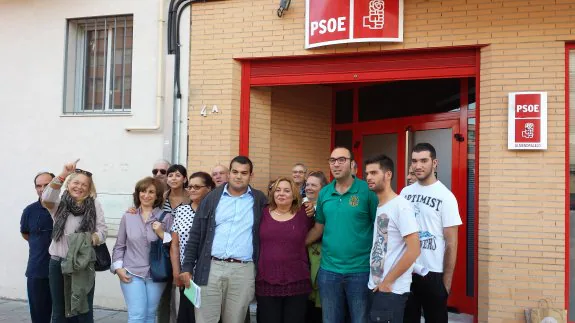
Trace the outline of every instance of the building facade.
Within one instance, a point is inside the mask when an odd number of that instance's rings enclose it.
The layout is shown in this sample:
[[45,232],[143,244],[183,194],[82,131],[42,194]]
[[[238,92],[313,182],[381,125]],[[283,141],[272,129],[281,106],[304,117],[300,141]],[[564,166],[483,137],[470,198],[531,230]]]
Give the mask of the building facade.
[[[312,169],[329,170],[325,160],[334,145],[347,145],[353,150],[359,163],[369,153],[384,152],[396,157],[397,170],[396,189],[403,187],[408,149],[414,142],[427,140],[441,145],[439,179],[448,182],[458,198],[462,220],[455,287],[449,303],[459,310],[473,315],[479,322],[519,322],[524,320],[524,308],[535,307],[540,299],[550,299],[555,307],[575,309],[569,302],[569,220],[568,85],[570,42],[575,41],[574,21],[575,7],[570,1],[549,1],[457,0],[447,1],[403,0],[403,41],[337,44],[305,49],[306,1],[293,1],[281,18],[277,16],[279,1],[263,0],[250,1],[228,0],[192,3],[190,69],[190,126],[189,165],[193,168],[204,168],[240,153],[249,155],[255,161],[255,184],[262,188],[269,179],[282,174],[295,162],[304,162]],[[547,149],[528,151],[508,149],[508,94],[522,91],[542,91],[547,93]],[[218,105],[219,113],[200,114],[200,107]],[[346,1],[330,2],[335,8]]]
[[[0,143],[5,150],[2,155],[6,184],[1,190],[4,198],[0,204],[6,214],[2,238],[4,262],[0,267],[0,297],[26,299],[26,267],[29,246],[19,233],[20,217],[24,208],[36,200],[32,180],[39,171],[48,171],[58,174],[65,163],[81,158],[78,166],[93,173],[99,199],[103,206],[109,230],[107,245],[111,250],[115,242],[115,233],[123,212],[132,204],[132,195],[136,181],[151,174],[153,163],[159,158],[172,159],[172,100],[173,58],[167,55],[166,43],[168,0],[78,1],[73,0],[39,1],[1,0],[0,5],[0,42],[2,49],[0,67],[0,105],[2,113],[0,120]],[[112,308],[125,308],[117,277],[107,272],[97,273],[95,305]],[[181,163],[186,164],[186,133],[184,129],[180,143]],[[189,38],[188,28],[182,28],[183,38]],[[187,70],[187,60],[182,67]],[[182,81],[187,82],[186,72]]]
[[[391,42],[340,43],[306,49],[306,0],[293,0],[288,10],[278,17],[279,0],[234,0],[194,2],[182,23],[182,70],[184,95],[182,117],[175,121],[184,131],[174,138],[172,89],[173,59],[166,51],[167,0],[105,0],[96,2],[65,0],[0,0],[0,37],[1,51],[0,142],[5,149],[4,201],[0,204],[7,212],[5,233],[0,240],[5,243],[4,258],[11,260],[0,267],[0,297],[25,298],[26,245],[17,230],[22,209],[34,200],[31,179],[40,170],[59,171],[64,162],[80,157],[80,165],[94,173],[98,193],[113,233],[137,180],[149,173],[153,161],[161,157],[185,163],[190,170],[208,170],[217,163],[226,163],[237,154],[248,154],[255,163],[254,185],[264,189],[269,179],[287,174],[295,162],[304,162],[310,170],[330,171],[326,160],[332,147],[342,145],[352,149],[360,166],[366,156],[383,151],[394,158],[397,167],[394,185],[399,191],[404,185],[411,145],[428,140],[438,147],[440,164],[437,176],[455,192],[464,224],[459,231],[458,261],[450,305],[482,322],[523,322],[523,308],[536,307],[540,299],[549,299],[555,307],[569,309],[570,321],[575,322],[575,285],[569,268],[573,268],[570,213],[575,156],[570,146],[575,129],[569,110],[575,108],[575,5],[566,0],[505,1],[501,0],[403,0],[401,17],[402,39]],[[509,93],[528,91],[547,93],[547,148],[529,151],[508,149]],[[120,309],[124,304],[116,276],[98,273],[95,304]],[[337,20],[324,28],[338,30]],[[335,10],[346,1],[332,2]],[[116,238],[107,240],[110,248]]]

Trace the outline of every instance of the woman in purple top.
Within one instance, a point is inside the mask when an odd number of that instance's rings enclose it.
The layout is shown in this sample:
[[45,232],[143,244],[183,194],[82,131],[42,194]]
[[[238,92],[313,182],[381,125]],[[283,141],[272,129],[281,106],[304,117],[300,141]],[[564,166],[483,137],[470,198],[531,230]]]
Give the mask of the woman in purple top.
[[312,225],[312,219],[306,215],[305,209],[302,205],[302,198],[293,181],[285,177],[280,177],[275,181],[270,189],[269,206],[264,209],[259,231],[260,239],[260,250],[256,283],[256,290],[258,322],[271,323],[296,323],[305,322],[307,301],[311,288],[309,262],[305,240],[306,236]]
[[133,195],[136,212],[124,214],[121,220],[116,243],[113,250],[111,271],[117,274],[120,280],[121,287],[128,310],[128,323],[154,323],[159,302],[166,283],[153,282],[150,276],[150,262],[149,258],[151,242],[162,238],[165,244],[171,241],[171,236],[168,231],[172,224],[172,216],[168,212],[164,217],[162,222],[158,222],[163,213],[161,207],[163,203],[163,186],[161,182],[151,177],[146,177],[137,183]]

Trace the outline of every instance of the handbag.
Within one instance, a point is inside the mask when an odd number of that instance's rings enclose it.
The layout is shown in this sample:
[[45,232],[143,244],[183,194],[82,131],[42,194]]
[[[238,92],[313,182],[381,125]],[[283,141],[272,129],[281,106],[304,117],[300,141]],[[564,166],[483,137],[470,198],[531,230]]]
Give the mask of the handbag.
[[93,247],[96,255],[96,261],[94,265],[95,269],[95,271],[105,271],[110,269],[111,263],[111,257],[108,249],[106,243],[104,243]]
[[[150,273],[151,277],[154,282],[169,282],[172,278],[172,266],[170,261],[169,252],[163,243],[163,239],[160,238],[150,243]],[[165,216],[169,212],[163,212],[158,221],[162,222]]]
[[541,299],[538,303],[538,308],[532,308],[530,312],[530,323],[567,323],[567,314],[565,309],[553,308],[550,305],[550,301],[546,299]]

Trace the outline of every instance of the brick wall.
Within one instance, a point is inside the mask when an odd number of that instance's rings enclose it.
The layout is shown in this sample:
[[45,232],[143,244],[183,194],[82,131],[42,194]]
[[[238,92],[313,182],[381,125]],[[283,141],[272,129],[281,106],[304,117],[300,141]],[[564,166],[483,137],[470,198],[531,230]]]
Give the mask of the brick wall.
[[[283,56],[469,45],[481,44],[480,98],[479,239],[479,322],[520,322],[523,318],[523,308],[536,305],[538,299],[550,297],[558,307],[564,304],[565,237],[564,204],[564,124],[565,116],[564,75],[565,69],[564,42],[575,40],[575,6],[571,0],[540,0],[520,1],[498,0],[405,0],[404,21],[404,42],[397,44],[350,44],[304,51],[304,1],[294,1],[282,19],[275,15],[279,0],[228,0],[194,4],[192,12],[192,30],[190,76],[190,103],[193,110],[204,103],[217,103],[223,113],[214,117],[202,118],[195,112],[190,114],[190,128],[201,127],[201,133],[191,131],[189,165],[210,167],[218,160],[231,158],[238,150],[240,64],[232,59],[243,57]],[[548,91],[549,97],[549,149],[544,152],[514,152],[506,150],[507,92],[526,90]],[[273,177],[292,163],[276,164],[276,154],[293,148],[289,142],[279,142],[276,148],[273,127],[278,111],[272,109],[269,116],[254,120],[251,126],[272,127],[270,166],[263,173]],[[264,150],[253,152],[266,165]],[[249,137],[254,146],[259,139],[252,130]],[[258,110],[260,102],[252,102],[252,109]],[[276,96],[275,89],[271,89],[271,101]]]

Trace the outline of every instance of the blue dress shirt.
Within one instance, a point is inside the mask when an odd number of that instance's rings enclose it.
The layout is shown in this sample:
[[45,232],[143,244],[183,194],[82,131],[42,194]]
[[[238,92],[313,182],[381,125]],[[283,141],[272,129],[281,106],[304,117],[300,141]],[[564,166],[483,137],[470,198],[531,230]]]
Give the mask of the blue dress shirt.
[[215,234],[212,249],[212,256],[221,259],[233,258],[238,260],[249,261],[253,261],[253,236],[252,232],[254,217],[253,209],[254,205],[253,193],[249,187],[246,193],[240,196],[232,196],[228,190],[228,183],[225,187],[216,210],[215,219],[216,223]]

